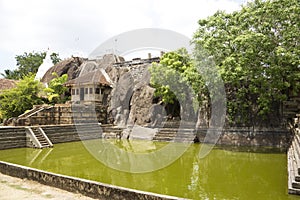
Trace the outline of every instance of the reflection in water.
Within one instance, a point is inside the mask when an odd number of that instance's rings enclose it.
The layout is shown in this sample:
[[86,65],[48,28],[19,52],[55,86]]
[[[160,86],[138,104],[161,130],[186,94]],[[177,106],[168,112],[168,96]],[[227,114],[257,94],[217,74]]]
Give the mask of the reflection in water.
[[[53,149],[45,149],[41,150],[26,148],[6,150],[0,151],[0,160],[1,160],[58,173],[89,179],[120,186],[153,192],[195,199],[257,199],[300,199],[295,196],[287,195],[287,187],[286,154],[277,152],[273,153],[269,152],[259,153],[233,151],[216,148],[204,159],[198,159],[199,148],[200,144],[194,144],[190,146],[183,156],[167,167],[153,172],[138,174],[122,172],[105,166],[91,155],[85,148],[81,142],[75,142],[71,143],[57,144]],[[106,141],[126,152],[145,153],[154,152],[164,147],[168,143],[163,143],[144,141],[112,141]],[[136,167],[144,165],[154,165],[161,160],[165,159],[169,155],[164,155],[164,157],[149,161],[141,160],[139,163],[130,163]],[[123,159],[121,154],[106,154],[107,158],[111,162],[118,162],[118,159]],[[91,144],[97,145],[100,140],[92,140]]]

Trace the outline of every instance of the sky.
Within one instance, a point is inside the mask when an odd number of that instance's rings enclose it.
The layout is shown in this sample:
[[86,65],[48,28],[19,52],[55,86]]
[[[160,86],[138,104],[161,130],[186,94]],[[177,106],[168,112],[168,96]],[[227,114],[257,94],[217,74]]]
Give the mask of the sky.
[[230,12],[240,9],[245,0],[153,0],[45,0],[0,0],[0,73],[3,73],[4,69],[16,69],[15,55],[22,55],[25,52],[38,52],[47,51],[59,53],[61,58],[67,58],[72,56],[78,56],[87,57],[97,47],[109,38],[127,31],[143,28],[158,28],[172,30],[191,38],[197,29],[197,20],[213,15],[218,10],[223,10]]

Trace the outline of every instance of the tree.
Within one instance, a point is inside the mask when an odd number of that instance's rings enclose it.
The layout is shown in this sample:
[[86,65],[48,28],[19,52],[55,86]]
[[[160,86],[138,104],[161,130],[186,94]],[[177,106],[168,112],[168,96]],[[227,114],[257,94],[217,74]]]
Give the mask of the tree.
[[16,70],[11,70],[8,69],[4,70],[4,73],[1,73],[2,76],[7,79],[15,79],[15,80],[19,78],[19,76]]
[[47,94],[49,102],[54,103],[65,103],[68,99],[68,97],[64,95],[68,90],[68,88],[63,85],[68,80],[68,76],[67,74],[63,74],[60,78],[56,72],[53,72],[52,75],[56,78],[54,78],[49,82],[48,87],[43,90],[47,93]]
[[17,70],[19,73],[19,78],[23,78],[23,77],[28,75],[29,74],[36,74],[40,65],[42,64],[46,56],[46,52],[36,53],[26,53],[26,52],[22,55],[17,55],[16,58],[18,68]]
[[[202,78],[199,72],[195,67],[194,63],[186,49],[183,48],[176,51],[165,53],[161,58],[159,64],[153,63],[149,70],[151,74],[151,78],[150,82],[151,86],[155,88],[155,96],[160,97],[163,103],[168,104],[173,104],[177,100],[179,101],[181,108],[186,111],[186,114],[191,113],[195,113],[197,110],[199,105],[202,101],[204,96],[202,94],[207,91]],[[192,104],[194,109],[192,111],[190,108]]]
[[34,75],[28,75],[30,76],[25,76],[23,79],[18,82],[16,87],[12,89],[8,90],[4,90],[0,95],[0,112],[2,116],[2,119],[7,118],[16,117],[23,113],[27,110],[32,109],[33,105],[43,104],[43,100],[39,97],[39,94],[42,90],[42,85],[39,81],[35,80],[34,79]]
[[[36,52],[38,53],[33,52],[29,53],[26,52],[22,55],[17,55],[15,58],[17,62],[17,69],[13,70],[8,70],[10,69],[5,70],[3,74],[2,72],[1,75],[5,78],[18,80],[30,74],[36,74],[39,68],[46,56],[46,52]],[[61,60],[58,53],[52,53],[50,56],[51,59],[53,64],[55,64]]]
[[249,3],[240,10],[229,14],[219,11],[212,16],[205,19],[199,20],[199,28],[194,36],[193,41],[196,46],[196,51],[200,49],[205,49],[209,56],[212,56],[225,84],[227,99],[227,110],[231,121],[241,120],[244,123],[251,123],[253,125],[261,119],[266,119],[271,115],[278,112],[279,103],[284,100],[288,99],[289,95],[298,93],[300,88],[300,59],[299,61],[300,49],[299,45],[300,37],[300,9],[298,0],[256,0]]
[[61,61],[61,60],[58,53],[54,53],[54,51],[50,56],[51,59],[53,64],[55,65],[56,64]]

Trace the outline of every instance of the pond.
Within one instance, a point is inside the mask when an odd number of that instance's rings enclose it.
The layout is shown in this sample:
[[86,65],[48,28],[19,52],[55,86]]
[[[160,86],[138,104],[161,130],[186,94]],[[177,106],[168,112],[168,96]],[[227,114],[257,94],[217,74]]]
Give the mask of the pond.
[[[275,200],[294,199],[300,199],[300,197],[287,194],[287,170],[286,161],[287,157],[285,153],[276,149],[272,149],[260,148],[255,150],[218,147],[213,148],[211,152],[204,158],[198,159],[197,155],[202,144],[191,144],[182,156],[174,162],[166,167],[152,172],[142,173],[131,173],[119,171],[106,166],[96,159],[85,147],[82,142],[70,142],[72,143],[55,144],[53,149],[38,149],[24,148],[4,150],[0,150],[0,160],[44,170],[56,173],[88,179],[124,187],[157,193],[194,199],[213,199],[217,200],[234,199],[251,200],[256,199],[260,199],[264,200],[269,199]],[[119,141],[111,140],[110,143],[127,151],[148,152],[162,148],[168,144],[164,143],[145,141]],[[100,141],[98,140],[89,141],[94,144]],[[148,163],[139,162],[135,164],[139,165]]]

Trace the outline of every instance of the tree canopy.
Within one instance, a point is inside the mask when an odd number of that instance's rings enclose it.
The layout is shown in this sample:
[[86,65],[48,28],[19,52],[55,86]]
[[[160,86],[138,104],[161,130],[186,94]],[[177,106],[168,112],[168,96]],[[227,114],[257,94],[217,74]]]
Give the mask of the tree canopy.
[[[39,68],[46,56],[46,52],[32,52],[28,53],[26,52],[22,55],[18,55],[15,57],[17,64],[17,69],[13,70],[6,69],[1,75],[5,78],[18,80],[30,74],[36,74]],[[53,64],[55,64],[61,60],[58,53],[52,53],[50,56],[51,59]]]
[[274,102],[280,102],[287,99],[291,95],[299,93],[300,85],[300,62],[299,58],[300,52],[300,8],[298,0],[255,0],[242,7],[241,10],[228,14],[224,12],[220,11],[205,19],[199,20],[199,27],[193,38],[193,41],[196,47],[196,51],[204,49],[208,56],[212,57],[219,72],[225,84],[227,99],[227,112],[232,120],[236,120],[237,116],[244,121],[252,120],[259,116],[268,117],[274,110]]
[[[189,87],[194,96],[196,101],[199,100],[199,91],[203,84],[202,78],[197,70],[194,66],[193,62],[188,53],[186,49],[182,48],[172,52],[165,53],[161,58],[159,64],[153,63],[149,70],[151,74],[151,78],[150,82],[153,87],[156,88],[155,92],[155,96],[161,97],[164,103],[172,103],[179,98],[185,98],[183,91],[184,91]],[[176,92],[176,94],[173,93]]]
[[68,90],[68,88],[63,85],[68,80],[68,76],[67,74],[63,74],[60,78],[56,72],[53,72],[52,75],[56,78],[54,78],[49,82],[48,87],[43,90],[47,93],[47,96],[50,103],[65,103],[68,98],[65,94]]
[[38,81],[34,79],[34,75],[28,75],[30,76],[25,76],[23,79],[18,82],[16,87],[12,89],[2,91],[0,95],[0,112],[2,116],[2,119],[7,118],[15,117],[18,116],[28,110],[32,109],[33,105],[38,105],[43,103],[43,100],[41,99],[39,94],[42,90],[43,85]]

